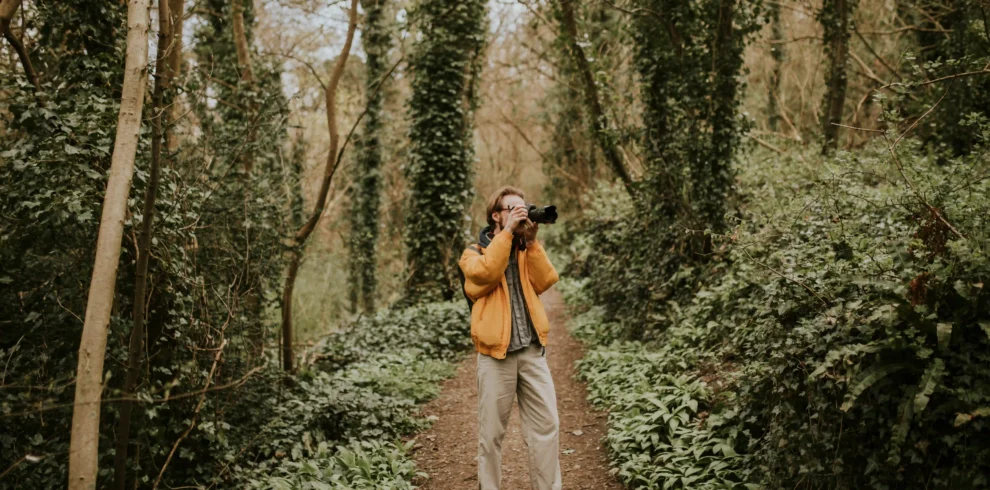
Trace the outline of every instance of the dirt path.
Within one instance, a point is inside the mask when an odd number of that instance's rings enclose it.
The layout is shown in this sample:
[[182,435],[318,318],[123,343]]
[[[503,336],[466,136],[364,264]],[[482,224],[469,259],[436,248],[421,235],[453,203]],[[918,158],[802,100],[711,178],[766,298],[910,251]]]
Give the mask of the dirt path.
[[[562,297],[552,289],[542,296],[551,324],[547,356],[557,395],[560,424],[560,443],[563,490],[592,489],[596,490],[621,489],[621,485],[609,474],[607,461],[601,440],[605,433],[605,414],[593,411],[587,402],[585,388],[575,377],[573,363],[583,355],[582,345],[568,334],[565,325],[566,319]],[[419,470],[428,473],[429,477],[415,482],[420,488],[428,490],[477,489],[477,407],[476,354],[472,353],[459,367],[456,377],[446,381],[441,396],[424,406],[424,415],[439,417],[432,428],[418,435],[413,455]],[[503,490],[529,490],[527,449],[522,437],[517,404],[514,405],[503,446]]]

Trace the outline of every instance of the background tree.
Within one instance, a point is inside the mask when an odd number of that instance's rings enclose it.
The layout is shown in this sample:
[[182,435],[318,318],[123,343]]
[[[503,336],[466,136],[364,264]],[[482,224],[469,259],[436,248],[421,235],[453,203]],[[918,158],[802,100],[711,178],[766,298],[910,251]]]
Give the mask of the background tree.
[[68,488],[72,490],[95,490],[97,483],[103,368],[125,218],[141,124],[148,56],[149,2],[145,0],[131,0],[128,4],[128,31],[124,81],[109,180],[104,201],[96,250],[96,259],[90,284],[78,361],[70,448]]
[[34,69],[28,53],[20,39],[17,38],[13,32],[11,26],[13,18],[21,4],[21,0],[2,0],[0,3],[0,33],[14,49],[23,67],[26,76],[33,86],[36,92],[41,92],[41,89],[37,74]]
[[577,72],[585,99],[586,108],[593,123],[594,135],[609,166],[630,192],[632,192],[632,178],[617,145],[615,132],[608,120],[602,105],[595,79],[586,55],[578,38],[577,23],[575,13],[575,2],[568,0],[562,0],[559,7],[560,30],[563,42],[571,57],[572,62]]
[[408,266],[407,297],[410,301],[453,298],[460,285],[454,269],[465,239],[465,209],[469,198],[473,162],[472,121],[476,103],[475,83],[480,69],[485,36],[485,4],[480,0],[426,0],[419,5],[414,15],[422,33],[411,54],[410,67],[413,77],[409,111],[411,120],[409,161],[406,171],[410,192],[406,210],[407,223],[405,239]]
[[137,258],[133,299],[133,320],[128,347],[127,367],[122,392],[123,401],[120,406],[120,412],[115,431],[116,442],[114,456],[114,485],[117,490],[126,489],[127,466],[132,417],[134,392],[140,376],[145,344],[146,316],[145,310],[152,235],[156,201],[160,177],[165,128],[169,125],[167,107],[172,97],[166,98],[166,91],[171,95],[170,85],[174,74],[169,65],[170,50],[177,48],[173,43],[175,32],[173,25],[182,20],[169,10],[169,0],[158,0],[158,34],[155,61],[155,80],[150,109],[152,119],[151,152],[148,184],[145,190],[140,235],[137,245]]
[[823,154],[829,154],[838,147],[839,124],[843,124],[843,116],[846,100],[846,93],[848,84],[847,67],[849,57],[850,23],[852,12],[855,6],[854,0],[825,0],[817,15],[823,29],[823,42],[828,58],[826,77],[826,90],[823,101],[822,131],[824,138],[822,150]]
[[389,76],[389,51],[391,47],[391,25],[387,20],[390,10],[386,0],[363,0],[362,5],[365,14],[362,37],[365,53],[365,85],[366,111],[364,115],[362,132],[356,142],[356,166],[351,194],[350,271],[353,309],[369,313],[374,311],[377,285],[376,275],[382,187],[381,169],[383,162],[382,133],[386,131],[386,116],[382,110],[385,93],[382,86]]
[[[610,220],[605,226],[612,231],[596,243],[604,256],[594,263],[584,263],[592,275],[605,275],[621,269],[641,271],[642,281],[629,277],[601,285],[590,292],[615,316],[623,318],[627,335],[638,338],[653,335],[667,326],[652,324],[651,316],[669,297],[689,291],[693,274],[701,274],[714,249],[711,235],[726,232],[725,215],[733,209],[733,165],[744,123],[738,118],[739,81],[744,47],[758,27],[759,10],[728,0],[683,3],[663,0],[638,4],[637,10],[631,12],[635,45],[635,65],[640,77],[643,128],[641,136],[647,171],[641,183],[642,193],[624,219]],[[695,267],[692,274],[676,274],[679,268]],[[654,245],[645,248],[640,245],[645,240]],[[669,278],[658,285],[656,278]]]
[[325,207],[333,178],[340,164],[341,155],[338,151],[339,147],[339,135],[337,126],[336,101],[336,91],[342,77],[353,39],[357,21],[358,0],[352,0],[349,12],[349,23],[344,45],[340,54],[336,60],[328,83],[325,87],[325,99],[330,145],[321,183],[312,214],[292,238],[289,255],[289,263],[282,300],[282,364],[285,371],[290,373],[294,371],[295,354],[293,349],[292,306],[293,292],[305,244],[321,218]]
[[917,42],[919,69],[929,81],[948,76],[953,77],[962,73],[970,73],[974,75],[952,78],[932,87],[914,104],[906,109],[911,112],[928,107],[941,99],[931,118],[925,121],[921,129],[927,141],[951,156],[965,155],[973,151],[982,140],[976,131],[978,120],[990,118],[990,79],[984,74],[990,69],[984,61],[990,54],[990,34],[986,27],[990,8],[985,2],[964,0],[917,0],[909,3],[907,20],[916,22],[918,26],[914,31]]
[[780,91],[783,61],[785,56],[784,33],[781,16],[781,5],[777,2],[769,2],[766,6],[771,30],[770,48],[773,67],[768,86],[767,109],[767,123],[770,131],[776,132],[780,121],[779,106]]

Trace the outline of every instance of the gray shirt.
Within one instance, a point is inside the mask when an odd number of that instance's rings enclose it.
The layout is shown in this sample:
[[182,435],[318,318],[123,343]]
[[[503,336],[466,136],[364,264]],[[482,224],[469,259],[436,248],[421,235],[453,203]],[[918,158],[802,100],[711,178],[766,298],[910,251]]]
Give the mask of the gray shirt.
[[521,282],[518,260],[518,250],[514,245],[510,252],[509,262],[505,274],[509,293],[512,322],[511,334],[507,352],[511,352],[522,349],[539,340],[529,314]]

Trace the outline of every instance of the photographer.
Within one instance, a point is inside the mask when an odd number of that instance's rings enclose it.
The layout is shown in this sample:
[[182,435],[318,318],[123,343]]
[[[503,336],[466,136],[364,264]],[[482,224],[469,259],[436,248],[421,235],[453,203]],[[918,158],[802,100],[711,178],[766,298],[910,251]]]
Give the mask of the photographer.
[[492,195],[486,208],[488,225],[481,232],[478,244],[469,246],[462,254],[459,265],[465,276],[465,293],[472,302],[471,335],[478,353],[477,366],[479,405],[479,485],[482,490],[497,490],[501,483],[501,448],[514,396],[518,396],[523,435],[528,447],[532,489],[559,490],[561,486],[559,455],[559,422],[553,381],[545,358],[549,323],[539,296],[557,282],[559,276],[536,238],[540,226],[531,220],[522,190],[504,186]]

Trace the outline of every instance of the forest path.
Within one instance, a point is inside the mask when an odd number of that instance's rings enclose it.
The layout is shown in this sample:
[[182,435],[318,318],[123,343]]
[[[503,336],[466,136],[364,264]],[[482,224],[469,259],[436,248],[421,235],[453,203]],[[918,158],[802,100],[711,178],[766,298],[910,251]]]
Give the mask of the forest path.
[[[606,490],[623,488],[610,473],[604,447],[601,441],[606,431],[606,415],[593,410],[587,402],[585,386],[575,377],[574,362],[583,356],[583,346],[570,335],[565,326],[567,319],[561,294],[552,289],[541,297],[549,317],[551,326],[547,357],[557,396],[560,425],[560,455],[563,486],[566,490],[583,489]],[[440,396],[423,407],[423,415],[439,417],[430,429],[417,435],[414,456],[418,470],[430,474],[427,479],[417,479],[415,483],[425,490],[477,489],[477,412],[478,406],[476,373],[477,355],[472,352],[459,366],[455,377],[445,382]],[[530,488],[527,449],[522,436],[517,401],[513,407],[503,446],[502,489],[507,490],[524,490]]]

